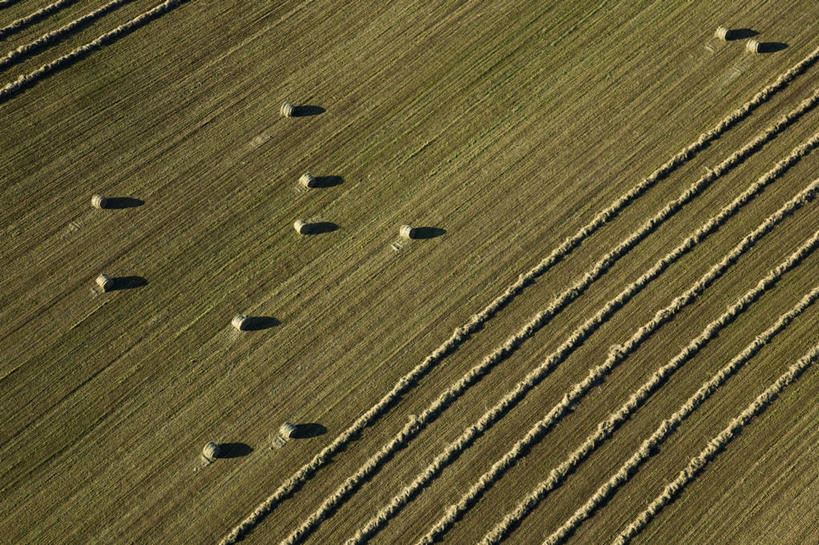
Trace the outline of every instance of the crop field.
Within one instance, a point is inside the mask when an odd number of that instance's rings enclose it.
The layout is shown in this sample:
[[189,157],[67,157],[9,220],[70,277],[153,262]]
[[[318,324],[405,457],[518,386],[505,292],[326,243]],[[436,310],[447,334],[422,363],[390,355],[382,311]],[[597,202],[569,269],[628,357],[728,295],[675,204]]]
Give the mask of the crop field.
[[813,0],[720,2],[579,1],[207,2],[200,0],[0,0],[0,495],[0,543],[494,544],[819,543],[819,210],[819,5]]

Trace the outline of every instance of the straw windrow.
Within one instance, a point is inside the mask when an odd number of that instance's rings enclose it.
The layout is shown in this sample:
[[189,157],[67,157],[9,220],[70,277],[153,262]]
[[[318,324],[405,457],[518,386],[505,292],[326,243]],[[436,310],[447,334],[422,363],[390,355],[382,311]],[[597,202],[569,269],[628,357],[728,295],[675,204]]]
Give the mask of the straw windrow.
[[726,448],[748,423],[765,410],[786,388],[792,384],[812,365],[819,359],[819,343],[794,364],[727,425],[720,434],[714,437],[700,453],[691,459],[687,466],[664,489],[632,522],[622,533],[615,538],[612,545],[626,545],[649,524],[652,519],[683,492],[686,486],[695,479],[716,456]]
[[[602,276],[618,259],[626,254],[684,206],[702,193],[712,182],[732,169],[758,150],[819,103],[819,90],[801,103],[684,190],[678,198],[671,201],[596,263],[586,274],[571,287],[556,297],[546,309],[539,313],[507,341],[438,396],[418,417],[417,421],[406,426],[349,477],[297,528],[281,544],[293,545],[302,541],[333,511],[350,496],[390,458],[423,430],[469,388],[477,382],[495,366],[505,359],[525,341],[530,338],[553,317],[584,292],[591,284]],[[503,409],[490,410],[484,418],[493,413],[491,421],[499,417],[500,413],[507,411],[521,399],[576,348],[650,282],[662,273],[671,263],[689,250],[694,244],[683,244],[670,261],[662,260],[648,273],[640,277],[574,333],[570,339],[559,348],[553,361],[549,360],[529,375],[499,404]],[[670,319],[671,312],[656,327]]]
[[689,416],[746,363],[779,333],[816,301],[819,296],[819,285],[800,300],[791,310],[784,314],[768,329],[759,335],[713,377],[707,381],[670,417],[664,420],[651,436],[643,442],[637,451],[590,497],[588,501],[571,516],[566,522],[545,541],[545,545],[554,545],[562,542],[576,530],[582,522],[589,518],[616,493],[616,491],[634,475],[642,464],[656,452],[658,448],[679,426]]
[[[481,545],[497,545],[551,492],[560,486],[570,473],[604,442],[645,403],[647,399],[669,379],[671,375],[697,354],[713,338],[776,283],[786,273],[796,266],[819,245],[819,232],[816,232],[781,264],[769,272],[758,284],[739,299],[720,316],[706,326],[702,333],[693,340],[665,365],[659,369],[619,408],[598,424],[597,430],[593,433],[562,463],[550,472],[548,478],[540,483],[480,541]],[[724,259],[718,267],[724,263],[734,261],[747,250],[742,248],[752,233]],[[699,282],[693,289],[697,292],[705,287]],[[621,347],[626,348],[636,340],[632,339]],[[770,229],[765,224],[759,228]]]
[[453,352],[536,279],[568,255],[586,239],[614,218],[631,203],[659,181],[690,160],[700,151],[750,114],[814,64],[819,58],[819,47],[760,91],[745,103],[703,134],[598,214],[587,224],[567,239],[538,264],[522,275],[499,296],[462,326],[455,329],[451,336],[414,368],[400,379],[380,400],[357,419],[332,442],[280,485],[278,489],[263,501],[221,540],[222,545],[235,543],[327,463],[365,429],[381,417],[424,376],[449,354]]

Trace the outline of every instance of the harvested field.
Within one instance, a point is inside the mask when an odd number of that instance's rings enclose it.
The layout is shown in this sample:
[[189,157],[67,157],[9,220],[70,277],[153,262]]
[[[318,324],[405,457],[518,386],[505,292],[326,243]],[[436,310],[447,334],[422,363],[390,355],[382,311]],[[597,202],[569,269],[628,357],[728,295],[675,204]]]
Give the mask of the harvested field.
[[[819,377],[816,372],[819,209],[819,44],[816,2],[725,1],[714,4],[647,2],[355,2],[203,3],[199,0],[3,0],[0,7],[0,394],[0,543],[524,543],[817,542]],[[237,311],[253,323],[230,325]]]

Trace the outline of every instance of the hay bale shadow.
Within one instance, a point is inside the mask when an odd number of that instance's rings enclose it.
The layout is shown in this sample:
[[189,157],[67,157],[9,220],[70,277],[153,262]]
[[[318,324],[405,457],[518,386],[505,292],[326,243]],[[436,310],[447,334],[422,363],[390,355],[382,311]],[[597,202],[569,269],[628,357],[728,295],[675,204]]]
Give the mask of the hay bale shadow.
[[219,444],[219,449],[215,458],[224,459],[243,457],[248,455],[253,452],[253,448],[244,443],[236,442],[231,443],[223,443]]
[[112,277],[113,285],[110,289],[110,291],[126,290],[139,288],[147,285],[148,281],[144,277],[138,276],[125,276],[121,277]]
[[143,205],[144,201],[140,199],[129,197],[108,197],[106,200],[105,208],[110,209],[122,209],[139,207]]
[[747,28],[741,28],[737,29],[730,29],[727,34],[725,39],[728,41],[744,40],[758,35],[759,33],[753,29]]
[[425,226],[426,227],[417,227],[413,228],[412,239],[429,239],[439,237],[445,234],[446,230],[442,228]]
[[762,53],[767,54],[777,52],[785,49],[788,47],[788,43],[778,42],[761,42],[758,47],[758,53]]
[[326,111],[325,109],[319,106],[315,105],[298,105],[294,107],[292,117],[304,117],[320,115]]
[[278,325],[280,322],[275,318],[268,316],[248,316],[246,323],[243,328],[245,331],[252,331],[268,329]]
[[319,188],[325,188],[340,185],[344,182],[343,177],[339,176],[319,176],[314,178],[312,187]]
[[309,228],[305,234],[310,235],[315,235],[327,233],[335,231],[341,228],[337,224],[330,222],[315,222],[309,224]]
[[291,436],[294,439],[305,439],[319,436],[325,434],[327,431],[326,427],[318,423],[305,423],[303,424],[297,424],[295,430]]

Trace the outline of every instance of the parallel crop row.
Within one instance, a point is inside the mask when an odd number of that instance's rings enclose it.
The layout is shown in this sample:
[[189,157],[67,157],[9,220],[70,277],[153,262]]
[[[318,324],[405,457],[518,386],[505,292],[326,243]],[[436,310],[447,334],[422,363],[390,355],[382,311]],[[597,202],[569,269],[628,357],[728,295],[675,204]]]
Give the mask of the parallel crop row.
[[22,61],[43,49],[81,28],[89,24],[103,16],[120,7],[136,0],[114,0],[99,8],[68,23],[59,29],[46,33],[34,41],[16,48],[8,53],[0,59],[0,70]]
[[696,456],[691,459],[689,463],[678,475],[620,535],[613,541],[613,545],[626,545],[661,511],[681,494],[687,485],[697,477],[705,468],[740,432],[751,420],[763,412],[786,388],[792,384],[814,363],[819,359],[819,343],[794,364],[736,417],[730,421],[727,427],[709,442],[707,446]]
[[643,442],[639,448],[589,499],[585,504],[581,507],[556,531],[544,543],[548,545],[559,543],[572,534],[580,524],[591,516],[614,495],[614,493],[634,475],[642,464],[656,452],[659,447],[677,428],[685,420],[761,349],[819,298],[819,287],[815,287],[812,291],[801,299],[791,310],[784,314],[768,329],[758,336],[716,374],[707,381],[670,417],[664,420],[651,436]]
[[[665,365],[657,370],[623,405],[598,424],[597,430],[593,433],[563,462],[549,473],[549,477],[537,485],[532,492],[481,540],[480,545],[499,544],[549,493],[561,485],[567,477],[624,423],[680,368],[693,357],[724,328],[775,284],[784,274],[798,265],[819,243],[818,231],[781,264],[769,272],[758,284],[739,299],[715,320],[708,324],[701,334],[693,340]],[[750,247],[749,242],[760,234],[768,231],[781,219],[770,218],[754,232],[749,235],[722,260],[715,268],[735,261]],[[709,283],[705,277],[692,289],[698,293]],[[621,349],[627,350],[632,340],[622,345]],[[679,297],[672,305],[679,304]],[[664,308],[655,319],[659,319]]]
[[62,56],[42,66],[33,72],[21,76],[16,80],[0,88],[0,102],[7,100],[59,70],[67,67],[106,45],[132,32],[184,3],[189,0],[166,0],[160,4],[93,40],[76,48]]
[[[685,189],[679,197],[671,201],[596,263],[583,277],[554,299],[546,309],[536,314],[533,319],[438,396],[417,418],[410,422],[348,478],[298,527],[281,544],[293,545],[302,541],[401,448],[403,448],[466,391],[540,329],[554,316],[579,296],[617,261],[685,205],[697,197],[715,180],[738,165],[819,103],[819,90],[722,162]],[[477,436],[516,404],[578,346],[673,262],[693,247],[694,243],[680,247],[671,260],[662,260],[648,273],[641,276],[581,327],[543,364],[530,374],[495,407],[485,414],[476,430],[465,432],[463,443],[471,443]],[[671,318],[669,313],[656,327]]]
[[48,16],[76,2],[78,0],[58,0],[28,15],[14,21],[5,27],[0,28],[0,39],[19,31],[42,20]]
[[[626,346],[616,346],[612,348],[605,362],[593,369],[585,379],[568,391],[559,404],[502,458],[496,462],[458,502],[447,509],[446,513],[418,543],[431,544],[443,535],[483,494],[490,487],[551,429],[594,387],[646,339],[654,331],[681,309],[683,305],[676,305],[659,312],[655,319],[638,330]],[[791,154],[758,180],[718,214],[702,225],[687,239],[660,260],[634,284],[638,285],[657,275],[687,251],[716,230],[766,187],[819,144],[819,133],[807,142],[794,149]],[[468,429],[437,458],[427,468],[424,479],[419,478],[393,499],[392,503],[363,527],[356,535],[356,543],[371,535],[391,518],[401,505],[418,493],[417,487],[436,476],[443,468],[444,461],[450,462],[479,434],[485,431],[486,415],[497,414],[493,408],[474,426]],[[814,196],[819,187],[819,182],[814,182],[770,218],[780,220]],[[710,271],[704,279],[711,283],[728,268]],[[626,296],[627,292],[633,288],[629,286],[615,300]],[[690,294],[695,298],[698,293],[693,287]]]

